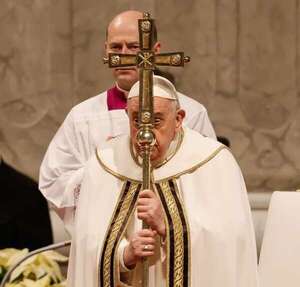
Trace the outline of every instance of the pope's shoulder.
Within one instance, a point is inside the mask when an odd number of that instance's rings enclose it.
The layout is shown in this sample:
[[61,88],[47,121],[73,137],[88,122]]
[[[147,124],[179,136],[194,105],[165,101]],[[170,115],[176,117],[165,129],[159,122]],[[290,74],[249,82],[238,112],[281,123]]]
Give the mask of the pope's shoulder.
[[224,145],[215,139],[208,137],[204,136],[201,134],[193,130],[188,128],[184,128],[184,136],[182,152],[186,155],[188,155],[191,161],[197,161],[197,158],[203,158],[201,159],[211,158],[211,157],[221,161],[226,158],[227,159],[234,160],[234,157],[229,148]]
[[229,148],[224,145],[216,140],[209,137],[206,137],[190,129],[186,128],[184,130],[185,134],[181,156],[179,161],[184,163],[184,159],[189,162],[194,166],[201,166],[205,165],[211,169],[216,173],[220,173],[224,175],[234,174],[239,177],[241,173],[239,165],[237,161]]

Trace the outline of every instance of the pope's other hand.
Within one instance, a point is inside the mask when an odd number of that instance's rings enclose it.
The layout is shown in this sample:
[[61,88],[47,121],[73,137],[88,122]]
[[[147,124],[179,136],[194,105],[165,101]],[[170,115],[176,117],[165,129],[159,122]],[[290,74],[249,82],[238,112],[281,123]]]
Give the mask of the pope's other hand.
[[154,255],[155,243],[155,237],[157,233],[157,232],[150,229],[142,229],[136,233],[130,238],[129,243],[125,248],[124,251],[123,258],[125,266],[130,269],[134,268],[137,262],[141,260],[142,258],[149,257],[153,255]]

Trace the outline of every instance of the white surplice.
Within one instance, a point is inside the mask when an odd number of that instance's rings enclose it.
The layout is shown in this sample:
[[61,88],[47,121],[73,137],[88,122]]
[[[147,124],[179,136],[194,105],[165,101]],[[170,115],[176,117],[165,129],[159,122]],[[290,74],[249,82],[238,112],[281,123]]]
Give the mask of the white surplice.
[[[69,232],[71,232],[70,220],[72,222],[74,204],[75,200],[78,195],[85,165],[98,146],[105,147],[109,139],[116,136],[129,133],[129,124],[127,115],[125,110],[116,110],[108,111],[107,102],[107,91],[79,104],[72,109],[59,129],[50,144],[43,160],[40,170],[39,186],[42,193],[53,206],[64,221]],[[207,111],[204,106],[192,99],[178,92],[178,95],[181,107],[186,111],[186,117],[184,121],[184,125],[206,136],[216,138],[214,130],[208,117]]]
[[[257,268],[255,238],[249,205],[244,180],[238,165],[229,151],[214,140],[206,138],[191,130],[185,128],[183,141],[179,149],[172,159],[161,167],[153,171],[153,175],[156,182],[175,176],[180,195],[187,218],[189,228],[190,248],[190,264],[189,277],[190,287],[257,287]],[[129,149],[129,136],[122,136],[110,141],[110,146],[104,149],[97,149],[98,158],[94,154],[85,166],[83,180],[77,204],[68,275],[68,287],[94,287],[99,286],[99,262],[105,239],[125,178],[129,178],[137,181],[141,180],[142,171],[132,158]],[[152,259],[149,274],[149,287],[165,287],[166,277],[164,265],[164,250],[162,246],[158,251],[159,255]],[[127,235],[140,227],[140,221],[133,216],[127,228]],[[140,286],[140,272],[133,272],[134,287]],[[125,241],[123,239],[118,250],[119,257],[122,253]]]

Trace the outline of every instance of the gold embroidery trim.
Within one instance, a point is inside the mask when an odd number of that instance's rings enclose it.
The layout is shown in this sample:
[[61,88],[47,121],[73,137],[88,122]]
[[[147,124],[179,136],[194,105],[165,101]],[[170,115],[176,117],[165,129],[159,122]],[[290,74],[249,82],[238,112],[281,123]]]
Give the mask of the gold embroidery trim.
[[[217,156],[219,152],[225,149],[230,150],[225,146],[223,145],[218,148],[209,156],[204,160],[188,169],[185,170],[174,175],[161,179],[155,182],[161,182],[169,180],[174,178],[176,179],[185,174],[188,174],[193,172],[207,163],[211,160],[216,156]],[[98,155],[98,150],[96,150],[96,156],[99,163],[103,168],[103,169],[117,178],[123,181],[130,181],[134,183],[141,183],[141,181],[130,178],[120,174],[112,170],[108,167],[105,164],[101,159],[99,153]]]
[[191,278],[190,270],[191,264],[191,249],[190,232],[190,228],[188,220],[187,211],[186,213],[185,205],[180,194],[175,178],[173,181],[172,179],[176,193],[182,209],[183,215],[185,220],[187,233],[188,247],[188,255],[187,253],[188,259],[188,271],[187,269],[188,275],[188,286],[190,286]]
[[[115,287],[110,285],[111,277],[111,262],[115,262],[116,260],[111,261],[111,257],[117,255],[117,247],[114,255],[113,253],[113,249],[117,240],[117,236],[120,230],[123,225],[128,223],[130,217],[129,215],[128,222],[124,223],[125,218],[128,213],[138,186],[138,183],[131,183],[128,192],[123,200],[123,194],[125,190],[126,182],[125,182],[123,190],[121,195],[118,200],[118,204],[117,204],[106,234],[105,238],[107,238],[107,244],[105,250],[102,250],[100,256],[101,258],[103,251],[104,253],[103,272],[101,276],[103,276],[103,287]],[[117,209],[120,204],[121,204],[120,210],[119,214],[115,218]],[[108,233],[111,226],[113,226],[109,235]],[[114,273],[114,282],[116,282],[116,277]],[[98,266],[98,270],[101,268]],[[99,281],[99,287],[100,285],[100,280]],[[120,235],[120,240],[122,237]],[[131,210],[134,211],[134,208]],[[125,226],[124,232],[126,228]],[[124,201],[121,203],[122,200]],[[99,279],[101,278],[98,276]],[[97,261],[100,262],[100,260]]]
[[105,165],[105,164],[101,159],[97,149],[96,150],[96,156],[99,163],[105,171],[106,171],[122,181],[129,181],[133,183],[141,183],[141,181],[130,178],[122,175],[116,172],[115,172]]
[[156,181],[158,183],[166,181],[173,179],[177,179],[181,176],[187,174],[193,173],[193,172],[207,163],[211,160],[216,156],[218,155],[220,151],[224,149],[228,149],[226,146],[222,145],[209,156],[204,160],[190,168],[176,174]]
[[[168,265],[167,267],[168,271],[167,278],[169,287],[170,283],[170,276],[169,272],[171,263],[173,266],[173,287],[184,287],[184,233],[183,226],[178,208],[174,197],[171,191],[168,181],[158,183],[162,191],[162,195],[164,196],[168,210],[173,224],[174,238],[174,262],[170,262],[170,252],[169,247],[167,252],[168,260]],[[185,215],[185,221],[188,226],[187,219]],[[176,192],[177,192],[176,183],[174,182]],[[170,239],[168,235],[168,242]],[[187,254],[187,255],[189,259],[189,255]],[[168,228],[169,231],[169,225]],[[167,245],[170,246],[170,244]]]

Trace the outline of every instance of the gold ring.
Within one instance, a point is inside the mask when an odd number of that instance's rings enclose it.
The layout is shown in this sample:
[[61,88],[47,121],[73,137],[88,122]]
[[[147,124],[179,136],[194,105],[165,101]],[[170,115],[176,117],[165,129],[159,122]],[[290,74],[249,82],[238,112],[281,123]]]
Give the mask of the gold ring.
[[145,251],[149,250],[149,245],[144,245],[143,250]]

